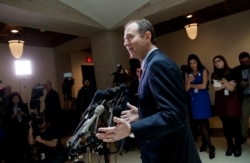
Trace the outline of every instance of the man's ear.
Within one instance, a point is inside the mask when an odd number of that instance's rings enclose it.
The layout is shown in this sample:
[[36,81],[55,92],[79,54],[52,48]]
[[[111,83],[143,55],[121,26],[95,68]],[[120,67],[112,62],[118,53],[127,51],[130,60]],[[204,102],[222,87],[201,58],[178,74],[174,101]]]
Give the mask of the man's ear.
[[151,39],[152,35],[150,31],[147,31],[144,36],[146,37],[146,41],[147,39],[150,43],[151,41]]

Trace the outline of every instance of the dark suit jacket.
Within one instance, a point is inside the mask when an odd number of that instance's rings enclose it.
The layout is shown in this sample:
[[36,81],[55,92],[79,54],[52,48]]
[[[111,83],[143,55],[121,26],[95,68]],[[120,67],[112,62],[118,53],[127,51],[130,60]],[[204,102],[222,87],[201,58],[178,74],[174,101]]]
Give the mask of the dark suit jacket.
[[234,69],[233,67],[233,75],[237,85],[236,86],[237,91],[240,98],[241,103],[242,103],[243,95],[243,89],[240,85],[240,83],[243,79],[242,78],[242,67],[240,64],[238,67],[237,65]]
[[200,159],[189,127],[186,102],[184,83],[181,73],[177,65],[161,51],[157,49],[152,52],[146,60],[140,83],[139,84],[138,94],[139,102],[139,112],[140,120],[131,124],[131,129],[139,143],[141,147],[141,156],[143,163],[201,163]]

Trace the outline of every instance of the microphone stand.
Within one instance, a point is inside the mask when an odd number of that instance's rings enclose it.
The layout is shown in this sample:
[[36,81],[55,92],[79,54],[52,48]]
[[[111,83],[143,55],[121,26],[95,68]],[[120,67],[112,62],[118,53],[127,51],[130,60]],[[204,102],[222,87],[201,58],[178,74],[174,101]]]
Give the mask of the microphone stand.
[[69,150],[70,155],[74,154],[72,152],[78,148],[81,140],[82,140],[82,137],[89,131],[89,127],[93,124],[96,119],[98,119],[98,117],[102,114],[104,110],[104,106],[102,104],[97,106],[94,112],[94,116],[93,114],[92,117],[87,119],[75,134],[70,138],[68,140],[66,144],[69,149]]
[[[104,155],[105,163],[110,163],[110,154],[115,154],[119,152],[121,155],[121,149],[123,148],[124,140],[118,141],[116,147],[115,151],[111,151],[111,147],[109,143],[104,142],[98,139],[94,136],[91,136],[91,131],[94,131],[94,135],[99,126],[106,126],[110,127],[114,125],[113,120],[114,112],[116,107],[124,106],[124,101],[126,98],[126,89],[125,91],[126,86],[123,85],[122,87],[109,88],[104,91],[97,91],[95,94],[93,99],[90,104],[81,117],[80,122],[73,134],[73,136],[68,139],[66,143],[68,150],[69,159],[74,158],[76,162],[80,157],[80,153],[87,148],[90,149],[94,147],[97,152]],[[109,117],[105,123],[105,118],[99,116],[103,114],[104,108],[108,108]],[[86,140],[84,144],[80,144],[83,136],[86,136]],[[101,104],[97,105],[102,100]],[[105,125],[100,125],[101,122]],[[93,129],[91,126],[94,124]],[[100,118],[100,122],[99,119]]]

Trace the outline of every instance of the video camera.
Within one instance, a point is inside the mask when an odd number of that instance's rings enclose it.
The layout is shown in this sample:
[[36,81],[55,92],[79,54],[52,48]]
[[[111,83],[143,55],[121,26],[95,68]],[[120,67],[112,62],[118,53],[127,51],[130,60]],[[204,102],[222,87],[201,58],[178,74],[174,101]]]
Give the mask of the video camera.
[[38,99],[44,95],[43,90],[44,90],[44,86],[39,84],[40,85],[35,85],[37,86],[33,87],[32,92],[31,99]]
[[126,83],[127,81],[127,74],[125,70],[123,69],[121,64],[117,64],[116,66],[117,70],[110,75],[113,76],[114,76],[113,81],[113,83],[117,84],[115,85],[118,86],[123,83]]
[[44,86],[39,84],[38,84],[32,88],[31,98],[30,103],[30,109],[37,109],[38,113],[40,113],[40,102],[41,104],[40,100],[40,96],[41,98],[44,94],[43,91],[44,90]]

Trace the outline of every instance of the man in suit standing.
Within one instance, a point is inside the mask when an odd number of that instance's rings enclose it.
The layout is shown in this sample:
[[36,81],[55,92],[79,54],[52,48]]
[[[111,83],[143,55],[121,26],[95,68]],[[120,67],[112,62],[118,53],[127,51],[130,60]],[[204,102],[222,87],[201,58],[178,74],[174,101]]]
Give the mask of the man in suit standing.
[[130,135],[134,135],[140,147],[141,153],[141,158],[143,163],[201,163],[189,126],[186,101],[184,84],[181,73],[177,65],[168,57],[156,47],[156,38],[152,24],[147,19],[141,19],[137,20],[131,21],[125,25],[124,38],[124,45],[128,51],[131,58],[136,58],[140,60],[142,64],[142,74],[140,80],[138,91],[138,108],[129,104],[128,103],[129,110],[122,112],[121,118],[116,117],[112,118],[117,125],[112,127],[100,128],[98,130],[97,137],[105,142],[113,142],[124,138]]
[[234,68],[234,73],[237,85],[237,90],[239,94],[239,96],[241,100],[242,111],[241,128],[242,137],[241,139],[241,143],[245,143],[247,141],[248,133],[248,127],[249,129],[248,123],[250,115],[250,57],[249,53],[245,52],[241,52],[239,55],[239,59],[240,65]]
[[53,89],[51,81],[46,81],[44,85],[44,89],[46,90],[45,101],[44,99],[45,106],[44,113],[49,123],[55,127],[62,127],[62,125],[60,123],[61,118],[62,114],[62,109],[61,107],[59,95],[57,91]]

